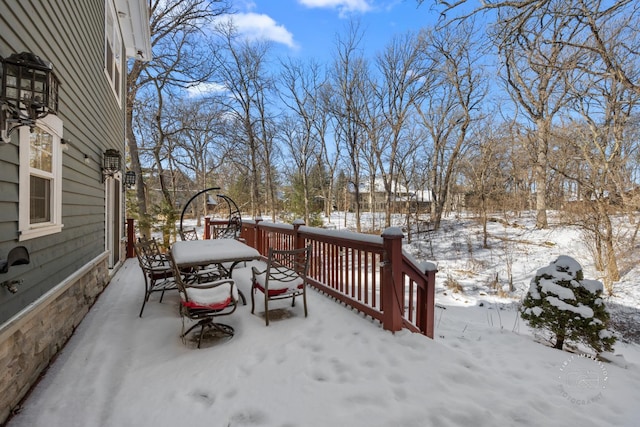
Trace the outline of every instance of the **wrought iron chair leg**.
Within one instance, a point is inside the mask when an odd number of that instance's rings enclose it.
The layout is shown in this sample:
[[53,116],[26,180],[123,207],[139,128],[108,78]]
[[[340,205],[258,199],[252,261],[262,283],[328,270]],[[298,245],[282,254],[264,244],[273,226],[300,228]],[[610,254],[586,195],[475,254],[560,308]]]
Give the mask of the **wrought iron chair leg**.
[[304,292],[303,295],[303,302],[305,317],[307,317],[308,313],[307,309],[307,305],[306,292]]
[[197,327],[203,325],[202,321],[199,322],[193,325],[185,331],[182,335],[184,337],[190,332]]
[[199,336],[198,344],[197,348],[201,348],[201,344],[204,333],[205,326],[209,326],[205,324],[202,324]]
[[139,316],[141,318],[148,298],[148,296],[145,292],[145,297],[144,297],[142,306],[140,311]]
[[225,335],[229,336],[233,336],[235,332],[233,327],[230,326],[225,324],[219,323],[215,323],[215,322],[210,325],[210,326]]
[[244,293],[240,290],[238,288],[238,293],[242,301],[243,305],[247,306],[247,302]]
[[254,298],[256,291],[255,287],[252,283],[251,294],[251,301],[252,305],[251,310],[251,314],[254,314],[255,304],[255,296]]
[[148,287],[146,285],[145,287],[145,295],[144,297],[142,306],[140,311],[139,316],[141,318],[147,301],[149,300],[150,292]]

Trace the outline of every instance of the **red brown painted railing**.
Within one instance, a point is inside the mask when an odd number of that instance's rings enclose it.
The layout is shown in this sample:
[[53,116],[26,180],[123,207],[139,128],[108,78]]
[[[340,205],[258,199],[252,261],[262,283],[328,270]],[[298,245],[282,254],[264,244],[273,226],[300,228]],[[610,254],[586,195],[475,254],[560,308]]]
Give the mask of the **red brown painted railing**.
[[381,322],[385,330],[398,331],[404,327],[413,331],[422,333],[432,338],[434,334],[435,280],[436,267],[431,262],[420,266],[402,251],[402,233],[396,228],[387,229],[380,237],[343,231],[332,231],[304,226],[303,222],[290,225],[257,221],[243,221],[241,237],[263,255],[267,255],[269,247],[281,249],[305,246],[310,243],[313,249],[309,272],[310,284],[317,289]]
[[135,233],[134,218],[127,218],[126,221],[127,243],[126,250],[126,257],[131,258],[135,257],[134,247],[135,237]]

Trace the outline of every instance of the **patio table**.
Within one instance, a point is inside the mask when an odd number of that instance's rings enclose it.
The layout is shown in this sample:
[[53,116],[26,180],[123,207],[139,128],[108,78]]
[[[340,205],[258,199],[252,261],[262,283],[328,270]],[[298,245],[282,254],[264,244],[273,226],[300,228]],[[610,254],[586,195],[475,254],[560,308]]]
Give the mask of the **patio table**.
[[[214,264],[219,266],[222,271],[226,273],[226,277],[232,278],[233,269],[237,266],[238,263],[243,262],[260,259],[261,255],[257,250],[235,239],[215,239],[211,240],[176,241],[171,248],[172,255],[177,266],[182,269],[205,266]],[[246,299],[241,291],[240,294],[244,305],[246,305]]]

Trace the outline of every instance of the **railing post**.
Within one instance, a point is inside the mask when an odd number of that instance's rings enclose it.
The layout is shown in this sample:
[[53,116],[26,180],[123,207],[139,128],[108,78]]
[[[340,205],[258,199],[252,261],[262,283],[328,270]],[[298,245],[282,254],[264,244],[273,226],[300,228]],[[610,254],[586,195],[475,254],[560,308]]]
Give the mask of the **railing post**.
[[135,255],[134,251],[135,235],[134,218],[126,218],[127,230],[127,235],[126,258],[133,258]]
[[256,217],[255,220],[255,228],[254,233],[255,231],[254,239],[255,245],[255,249],[257,249],[261,255],[265,256],[265,254],[263,248],[263,234],[260,229],[260,224],[258,224],[262,221],[262,217]]
[[[251,227],[249,227],[248,223],[244,221],[243,220],[242,225],[240,231],[240,240],[244,242],[248,245],[254,247],[255,245],[254,236],[255,238],[255,233],[253,232],[250,233]],[[254,223],[254,227],[255,229],[255,225]]]
[[211,238],[210,225],[210,219],[209,217],[205,217],[204,232],[204,237],[203,235],[204,240],[208,240]]
[[303,239],[299,234],[298,231],[300,227],[305,225],[306,224],[304,220],[302,219],[296,219],[298,220],[294,220],[293,224],[294,234],[294,242],[293,240],[294,248],[292,249],[300,249],[305,247],[304,237]]
[[425,307],[428,311],[425,312],[426,320],[425,325],[426,323],[425,332],[424,330],[425,335],[433,339],[434,337],[434,330],[435,308],[435,294],[436,270],[429,270],[425,272],[427,276],[426,299],[426,305]]
[[402,318],[404,294],[404,287],[402,281],[402,243],[403,233],[398,227],[391,227],[384,230],[382,234],[384,251],[384,256],[382,270],[382,281],[381,285],[382,291],[383,329],[394,332],[402,329]]

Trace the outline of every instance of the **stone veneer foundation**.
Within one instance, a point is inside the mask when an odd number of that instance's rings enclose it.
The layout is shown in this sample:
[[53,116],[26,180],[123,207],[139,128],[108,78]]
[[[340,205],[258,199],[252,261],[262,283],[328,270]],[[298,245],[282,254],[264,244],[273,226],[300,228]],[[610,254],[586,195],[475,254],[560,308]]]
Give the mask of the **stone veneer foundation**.
[[56,355],[64,346],[110,280],[110,274],[108,268],[108,253],[104,253],[94,259],[4,324],[0,328],[0,365],[3,369],[0,375],[0,395],[3,403],[0,407],[0,426],[5,423]]

